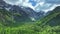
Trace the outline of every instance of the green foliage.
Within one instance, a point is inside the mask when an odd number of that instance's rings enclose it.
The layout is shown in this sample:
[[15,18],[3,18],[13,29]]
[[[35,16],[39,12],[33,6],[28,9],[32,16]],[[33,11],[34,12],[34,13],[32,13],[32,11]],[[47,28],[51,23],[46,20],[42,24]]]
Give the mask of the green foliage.
[[[51,12],[50,14],[44,17],[45,17],[35,22],[30,22],[30,21],[28,21],[29,19],[27,19],[27,21],[20,22],[18,23],[18,21],[16,20],[15,19],[14,16],[19,16],[19,17],[22,16],[23,19],[23,16],[21,14],[18,13],[13,13],[13,14],[10,12],[5,10],[0,10],[0,34],[60,34],[60,18],[59,18],[60,17],[60,11],[57,10],[57,11],[53,11],[53,12]],[[23,23],[23,25],[20,25],[21,23]],[[54,24],[51,23],[55,22]],[[54,26],[51,26],[51,25],[54,25]],[[4,13],[3,11],[5,11]],[[54,21],[52,22],[52,21]],[[25,17],[26,18],[26,17]],[[28,22],[27,21],[28,21]],[[24,23],[23,22],[24,22]],[[55,24],[55,25],[54,24]],[[57,24],[57,25],[56,24]],[[59,24],[59,25],[58,25]]]

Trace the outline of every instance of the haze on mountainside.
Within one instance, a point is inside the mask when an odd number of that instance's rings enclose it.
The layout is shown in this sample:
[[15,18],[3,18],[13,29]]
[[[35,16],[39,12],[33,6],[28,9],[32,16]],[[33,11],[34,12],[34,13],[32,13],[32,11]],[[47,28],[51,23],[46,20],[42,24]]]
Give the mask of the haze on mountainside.
[[32,9],[37,12],[43,11],[46,12],[51,11],[58,6],[60,6],[60,0],[3,0],[7,3],[13,5],[21,6],[33,8]]

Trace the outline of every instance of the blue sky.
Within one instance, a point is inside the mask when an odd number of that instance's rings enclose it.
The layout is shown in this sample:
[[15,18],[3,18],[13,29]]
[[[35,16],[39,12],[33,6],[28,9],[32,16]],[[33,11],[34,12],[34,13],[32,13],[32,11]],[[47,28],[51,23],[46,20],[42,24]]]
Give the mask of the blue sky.
[[31,2],[34,7],[36,4],[36,2],[31,0],[28,1]]

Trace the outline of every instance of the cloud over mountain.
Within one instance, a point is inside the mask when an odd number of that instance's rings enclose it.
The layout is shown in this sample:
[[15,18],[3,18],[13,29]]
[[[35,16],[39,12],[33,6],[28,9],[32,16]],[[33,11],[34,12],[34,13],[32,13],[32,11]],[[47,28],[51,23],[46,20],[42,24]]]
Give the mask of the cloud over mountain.
[[4,0],[5,2],[12,5],[23,6],[32,8],[34,11],[38,12],[42,11],[46,12],[51,11],[58,6],[60,6],[60,0]]

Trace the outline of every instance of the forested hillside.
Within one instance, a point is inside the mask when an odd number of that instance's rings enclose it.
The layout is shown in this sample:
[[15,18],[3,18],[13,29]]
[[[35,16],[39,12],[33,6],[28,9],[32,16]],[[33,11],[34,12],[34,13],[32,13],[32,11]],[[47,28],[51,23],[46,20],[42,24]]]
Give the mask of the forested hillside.
[[[42,18],[34,22],[31,22],[31,20],[29,18],[26,18],[27,17],[23,18],[24,16],[21,15],[22,14],[14,13],[12,14],[10,11],[6,11],[6,10],[0,10],[0,34],[60,34],[60,7],[57,7],[56,9],[50,12],[51,13],[44,17],[44,18]],[[18,17],[18,16],[21,17],[22,16],[22,18],[19,18],[19,19],[23,19],[21,23],[20,21],[17,20],[15,20],[14,16]],[[24,19],[26,18],[26,20],[24,21]],[[24,22],[23,24],[22,22]],[[27,19],[29,19],[27,20]],[[22,25],[21,25],[22,24]]]

